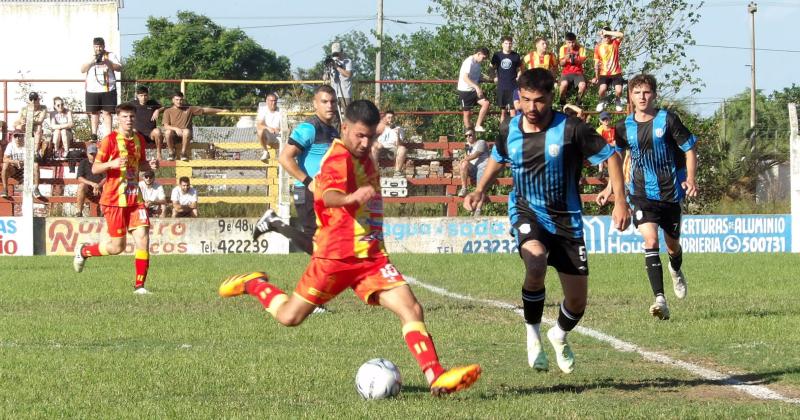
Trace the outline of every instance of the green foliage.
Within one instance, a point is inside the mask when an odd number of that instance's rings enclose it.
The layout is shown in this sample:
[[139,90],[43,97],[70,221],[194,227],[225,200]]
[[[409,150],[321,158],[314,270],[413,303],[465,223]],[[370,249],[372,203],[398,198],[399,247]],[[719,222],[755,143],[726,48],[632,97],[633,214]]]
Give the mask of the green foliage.
[[[276,55],[273,51],[265,49],[239,29],[228,29],[218,25],[207,17],[186,11],[177,12],[177,22],[172,22],[165,18],[149,17],[147,24],[149,35],[133,43],[133,53],[124,65],[124,76],[128,79],[201,79],[250,80],[286,80],[290,78],[290,64],[288,58]],[[200,106],[209,106],[234,110],[241,109],[253,110],[266,90],[275,88],[252,85],[227,85],[189,84],[186,93],[188,102]],[[174,84],[152,84],[150,88],[152,97],[168,107],[171,103],[170,98],[179,87]],[[131,86],[123,90],[123,98],[133,98],[135,87]]]
[[501,36],[512,35],[515,40],[515,48],[519,53],[534,49],[534,40],[538,37],[544,37],[556,51],[563,41],[565,32],[570,31],[576,34],[580,43],[590,51],[599,39],[598,32],[606,25],[625,34],[625,38],[621,46],[620,59],[626,75],[644,72],[658,75],[661,94],[669,94],[692,85],[695,92],[702,83],[695,75],[697,66],[693,59],[686,58],[685,46],[694,43],[690,29],[700,18],[696,5],[684,0],[597,0],[577,3],[571,0],[518,0],[508,1],[486,0],[434,0],[435,6],[430,9],[443,14],[451,24],[461,24],[469,28],[486,46],[499,46]]

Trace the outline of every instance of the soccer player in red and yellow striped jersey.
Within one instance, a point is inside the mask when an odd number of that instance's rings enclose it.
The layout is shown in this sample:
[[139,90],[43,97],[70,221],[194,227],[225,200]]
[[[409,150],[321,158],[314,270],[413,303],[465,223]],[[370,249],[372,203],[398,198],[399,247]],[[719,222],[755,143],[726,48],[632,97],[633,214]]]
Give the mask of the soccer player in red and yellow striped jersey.
[[383,242],[383,202],[380,192],[380,178],[370,155],[380,117],[379,111],[371,101],[357,100],[347,106],[341,128],[342,138],[334,140],[322,161],[320,171],[314,183],[314,205],[318,226],[314,239],[314,249],[310,263],[291,296],[272,284],[265,273],[259,272],[230,277],[220,286],[219,294],[224,297],[252,294],[277,321],[286,326],[297,326],[320,305],[324,304],[349,287],[367,304],[383,306],[397,315],[402,323],[402,333],[408,347],[424,374],[434,395],[459,391],[472,385],[480,375],[480,366],[475,364],[446,370],[441,366],[432,338],[426,330],[422,308],[402,276],[389,260]]
[[619,112],[623,111],[623,105],[621,97],[623,85],[622,69],[620,59],[620,44],[624,34],[617,31],[611,31],[610,27],[604,27],[600,32],[601,42],[596,45],[594,53],[595,63],[595,76],[591,83],[599,83],[598,92],[599,102],[595,111],[602,112],[605,106],[605,96],[609,85],[614,86],[615,96],[615,109]]
[[100,199],[110,237],[107,242],[83,244],[76,249],[73,266],[77,272],[81,272],[87,258],[119,254],[125,250],[127,232],[131,232],[134,240],[136,277],[133,291],[138,294],[148,293],[144,287],[149,267],[149,220],[139,188],[139,172],[157,168],[157,161],[148,162],[145,157],[145,138],[133,129],[136,111],[131,104],[120,104],[116,109],[119,128],[101,140],[98,153],[92,167],[92,173],[106,173],[106,179]]

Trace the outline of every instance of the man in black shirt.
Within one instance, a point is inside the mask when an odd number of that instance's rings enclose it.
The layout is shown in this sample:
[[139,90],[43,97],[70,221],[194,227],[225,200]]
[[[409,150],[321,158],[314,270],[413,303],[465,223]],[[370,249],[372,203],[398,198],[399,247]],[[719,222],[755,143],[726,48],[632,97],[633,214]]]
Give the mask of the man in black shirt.
[[149,97],[149,87],[141,85],[136,90],[136,100],[129,102],[135,107],[136,111],[134,126],[135,130],[144,136],[147,142],[156,144],[156,158],[161,160],[161,155],[162,135],[161,131],[157,126],[157,121],[162,105]]
[[[77,217],[82,217],[84,204],[88,200],[98,204],[105,178],[105,174],[92,174],[92,167],[99,148],[94,143],[90,143],[87,147],[87,157],[82,160],[79,165],[77,174],[77,178],[79,182],[78,186],[76,208],[77,206]],[[95,216],[100,217],[100,206],[96,206],[96,212]]]
[[519,75],[522,62],[520,55],[511,49],[513,45],[513,38],[505,35],[502,39],[502,51],[495,52],[491,59],[491,65],[496,73],[494,80],[497,85],[497,104],[501,110],[501,116],[500,118],[501,124],[505,119],[508,112],[513,117],[515,113],[513,98],[514,91],[517,87],[517,79]]

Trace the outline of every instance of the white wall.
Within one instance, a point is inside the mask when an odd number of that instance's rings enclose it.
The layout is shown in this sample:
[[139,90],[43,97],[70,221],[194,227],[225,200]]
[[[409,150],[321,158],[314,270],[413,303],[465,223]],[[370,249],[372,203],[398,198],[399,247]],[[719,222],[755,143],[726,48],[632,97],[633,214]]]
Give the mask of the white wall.
[[[93,56],[92,41],[94,37],[104,37],[107,50],[121,56],[118,8],[117,0],[100,0],[96,1],[70,1],[58,2],[44,1],[6,2],[0,3],[0,50],[2,54],[0,61],[0,79],[85,79],[79,68]],[[34,83],[30,88],[40,93],[47,108],[52,110],[52,99],[56,96],[69,96],[84,102],[84,83]],[[8,110],[17,112],[25,103],[18,83],[9,83]],[[13,122],[17,114],[9,114],[8,119]],[[0,109],[3,104],[0,96]],[[0,85],[0,94],[4,93]]]

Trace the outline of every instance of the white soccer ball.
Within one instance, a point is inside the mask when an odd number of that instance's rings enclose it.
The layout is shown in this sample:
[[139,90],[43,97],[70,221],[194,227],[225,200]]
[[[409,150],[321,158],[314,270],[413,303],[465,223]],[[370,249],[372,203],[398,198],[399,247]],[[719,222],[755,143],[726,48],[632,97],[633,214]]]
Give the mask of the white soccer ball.
[[402,383],[400,372],[396,365],[390,361],[382,358],[375,358],[364,363],[359,369],[356,375],[355,382],[357,392],[365,399],[381,399],[395,396],[399,394],[401,389]]

